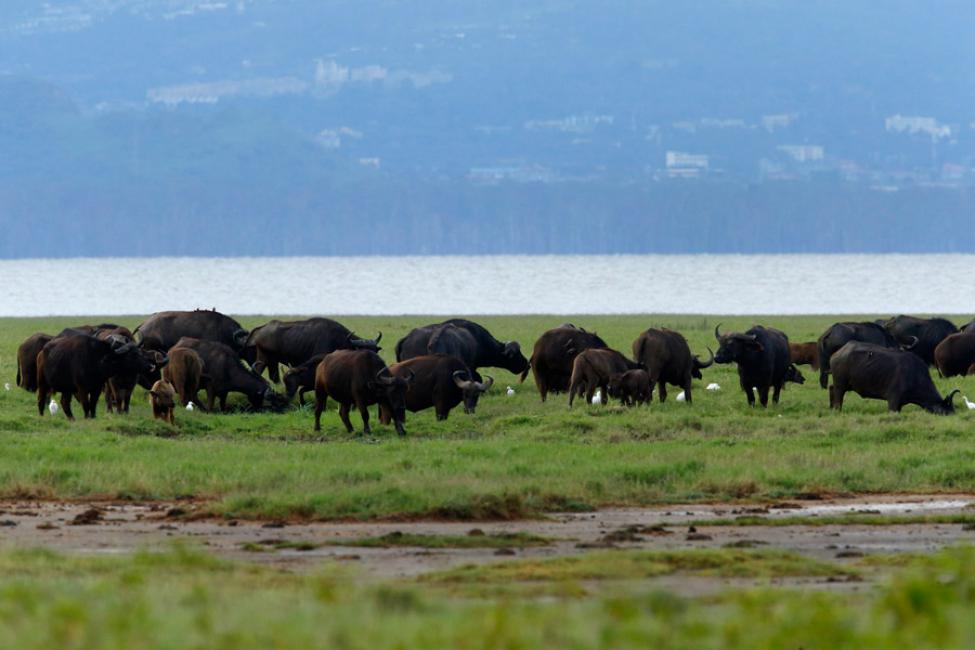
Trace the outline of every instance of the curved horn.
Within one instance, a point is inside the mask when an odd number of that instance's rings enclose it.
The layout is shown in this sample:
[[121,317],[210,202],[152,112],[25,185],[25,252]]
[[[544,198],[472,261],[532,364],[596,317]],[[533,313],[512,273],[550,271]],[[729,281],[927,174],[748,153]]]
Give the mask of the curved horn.
[[394,382],[395,379],[388,367],[384,367],[383,369],[376,373],[376,381],[384,385],[388,385]]
[[959,389],[953,389],[944,399],[945,406],[952,405],[954,396],[962,391]]
[[235,330],[233,336],[233,340],[239,344],[243,344],[246,343],[249,337],[249,332],[242,328]]
[[120,355],[128,353],[132,349],[138,345],[133,341],[120,346],[112,350],[114,354]]
[[465,380],[460,377],[465,376],[469,376],[467,372],[463,370],[457,370],[452,373],[452,377],[455,384],[462,390],[468,390],[474,382],[469,379]]
[[914,336],[910,336],[906,338],[912,339],[912,342],[908,344],[901,344],[901,348],[905,350],[911,350],[916,346],[919,341],[918,337]]
[[704,369],[710,367],[714,362],[714,354],[710,347],[707,347],[709,354],[709,359],[706,363],[701,361],[699,357],[695,355],[694,359],[695,363],[699,369]]
[[720,331],[719,333],[720,323],[718,323],[715,327],[714,333],[715,339],[719,341],[720,343],[721,338]]
[[485,392],[492,386],[494,382],[494,378],[490,376],[486,375],[485,376],[486,381],[477,384],[477,387],[480,392]]
[[377,345],[379,344],[381,340],[383,335],[381,331],[378,331],[378,334],[375,340],[374,341]]

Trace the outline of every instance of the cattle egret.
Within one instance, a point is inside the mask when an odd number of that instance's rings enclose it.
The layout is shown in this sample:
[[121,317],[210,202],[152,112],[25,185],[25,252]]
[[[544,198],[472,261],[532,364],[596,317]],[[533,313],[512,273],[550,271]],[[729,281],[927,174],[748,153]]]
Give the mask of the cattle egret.
[[52,398],[48,406],[49,411],[52,416],[56,416],[60,410],[59,406],[53,398]]
[[9,391],[11,390],[11,386],[9,382],[8,382],[4,384],[4,387],[5,391]]
[[506,393],[507,397],[511,397],[515,395],[515,391],[511,386],[507,386]]
[[194,406],[193,402],[189,402],[186,407],[186,410],[189,411],[193,411],[195,407]]
[[593,396],[592,401],[593,404],[602,404],[602,399],[601,392],[598,388]]
[[686,396],[685,391],[681,391],[676,397],[676,401],[681,402],[685,402],[686,400]]
[[965,404],[969,410],[975,410],[975,402],[971,402],[967,397],[968,396],[963,396],[963,399]]
[[716,391],[720,390],[720,385],[716,383],[711,383],[707,385],[706,390],[711,391]]

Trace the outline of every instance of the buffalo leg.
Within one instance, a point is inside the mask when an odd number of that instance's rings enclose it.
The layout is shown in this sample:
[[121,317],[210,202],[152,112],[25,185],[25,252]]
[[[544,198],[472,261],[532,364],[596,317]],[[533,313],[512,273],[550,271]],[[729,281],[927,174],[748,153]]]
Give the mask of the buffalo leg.
[[685,396],[685,400],[687,404],[692,404],[692,385],[690,381],[687,381],[683,388]]
[[349,415],[351,408],[351,404],[347,403],[341,403],[339,410],[339,414],[342,421],[345,426],[348,433],[353,433],[354,429],[351,423]]
[[782,386],[777,384],[773,389],[773,403],[778,405]]
[[71,402],[72,396],[69,391],[64,391],[61,396],[60,403],[63,411],[68,419],[73,421],[75,419],[72,412],[71,407]]
[[37,403],[39,415],[43,417],[49,394],[47,386],[43,385],[39,385],[37,393]]
[[268,376],[272,383],[278,384],[280,380],[280,374],[278,361],[275,359],[273,360],[269,360],[267,367],[268,371]]
[[[96,415],[96,409],[100,396],[100,392],[95,392],[88,395],[88,407],[90,415],[90,418],[94,419]],[[116,405],[116,410],[118,410],[118,405]]]
[[744,382],[742,382],[741,385],[742,390],[745,392],[746,396],[749,406],[754,406],[755,402],[755,397],[753,391],[753,387],[749,386]]
[[227,412],[227,403],[228,392],[223,392],[218,395],[220,406],[221,412]]
[[216,396],[215,391],[212,386],[207,386],[207,411],[212,413]]
[[660,402],[663,403],[666,401],[667,395],[666,382],[662,381],[658,381],[658,394]]
[[769,391],[769,386],[766,385],[758,387],[759,400],[763,408],[767,408],[768,403]]
[[356,405],[359,411],[363,422],[363,434],[371,434],[371,430],[369,424],[369,420],[368,405],[361,401]]
[[842,411],[845,393],[846,391],[845,387],[838,386],[834,382],[834,385],[829,387],[830,397],[830,407],[838,411]]
[[314,431],[321,431],[321,415],[325,408],[327,400],[327,394],[323,391],[316,391],[315,418]]
[[604,383],[600,388],[601,394],[601,402],[603,406],[607,405],[609,401],[608,383]]

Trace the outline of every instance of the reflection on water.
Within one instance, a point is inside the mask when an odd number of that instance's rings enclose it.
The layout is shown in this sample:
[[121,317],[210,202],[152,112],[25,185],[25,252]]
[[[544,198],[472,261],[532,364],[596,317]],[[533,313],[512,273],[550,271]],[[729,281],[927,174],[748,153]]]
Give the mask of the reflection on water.
[[231,314],[516,314],[704,313],[715,314],[920,313],[967,314],[975,309],[975,292],[970,281],[975,255],[628,255],[620,256],[498,256],[263,258],[159,258],[28,260],[0,261],[0,316],[142,314],[167,309],[215,308]]

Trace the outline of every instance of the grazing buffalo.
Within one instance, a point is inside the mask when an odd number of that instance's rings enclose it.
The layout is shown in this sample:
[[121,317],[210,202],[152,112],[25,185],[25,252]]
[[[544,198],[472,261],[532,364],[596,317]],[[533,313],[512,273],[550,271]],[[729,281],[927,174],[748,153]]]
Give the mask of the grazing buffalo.
[[805,378],[794,363],[790,363],[788,367],[784,378],[785,382],[792,382],[801,385],[805,383]]
[[927,319],[904,315],[900,315],[883,322],[884,326],[899,344],[906,347],[921,358],[930,366],[935,362],[934,355],[936,347],[949,336],[959,331],[954,324],[944,318],[935,318]]
[[631,406],[647,404],[652,401],[652,385],[649,373],[641,369],[635,369],[621,373],[617,373],[610,376],[607,393],[611,397],[619,399],[624,406]]
[[157,380],[149,389],[151,406],[154,418],[164,420],[173,426],[175,423],[174,412],[176,392],[172,384],[164,380]]
[[[515,374],[519,374],[528,369],[528,360],[523,356],[518,342],[501,342],[494,338],[483,326],[465,319],[451,319],[440,323],[414,329],[396,344],[396,358],[398,362],[412,358],[438,352],[431,348],[431,340],[445,326],[452,326],[466,331],[471,338],[464,337],[467,346],[473,339],[473,350],[463,352],[470,358],[461,357],[472,372],[482,367],[496,367],[505,369]],[[448,341],[441,341],[439,345],[446,345]],[[452,340],[449,344],[453,345],[458,342]],[[458,339],[451,334],[448,338]],[[437,338],[443,337],[442,333]]]
[[608,401],[610,380],[612,376],[636,369],[644,369],[640,363],[631,361],[618,351],[610,349],[590,348],[577,355],[573,362],[573,369],[569,389],[569,405],[571,409],[576,394],[581,395],[585,390],[587,403],[591,404],[596,390],[600,389],[604,406]]
[[30,392],[35,392],[37,388],[37,357],[42,348],[55,337],[42,333],[35,333],[26,339],[19,347],[17,353],[17,365],[16,384]]
[[181,403],[184,407],[192,403],[199,405],[198,392],[204,382],[204,368],[202,359],[195,349],[177,346],[170,349],[168,356],[169,361],[163,371],[163,378],[173,386],[180,398]]
[[204,372],[202,383],[207,392],[207,410],[212,412],[215,399],[219,399],[221,411],[225,411],[227,397],[230,392],[238,392],[244,394],[254,410],[262,409],[266,399],[274,409],[283,406],[267,382],[253,370],[245,366],[236,351],[228,345],[219,342],[188,337],[182,337],[173,348],[188,348],[196,351],[202,361]]
[[248,332],[234,319],[213,310],[197,310],[193,311],[169,311],[153,314],[137,327],[135,331],[143,348],[165,352],[176,344],[181,338],[186,337],[222,343],[228,346],[236,353],[240,353],[248,339]]
[[[161,369],[168,364],[168,357],[160,351],[139,349],[145,363],[138,369],[131,367],[109,378],[105,386],[106,408],[108,412],[116,411],[125,414],[129,412],[131,399],[134,389],[137,384],[148,390],[161,376]],[[126,342],[131,341],[118,336],[118,338]]]
[[935,363],[940,375],[944,377],[973,374],[975,361],[975,330],[969,329],[962,332],[948,336],[936,347],[934,355]]
[[828,388],[828,375],[830,371],[830,359],[832,355],[848,342],[855,341],[870,343],[891,348],[898,348],[899,344],[893,336],[881,325],[875,322],[841,322],[830,326],[818,340],[817,345],[817,350],[819,358],[820,384],[823,389]]
[[720,364],[736,362],[741,388],[745,392],[749,405],[754,405],[755,399],[752,388],[757,388],[761,405],[767,408],[769,388],[773,388],[773,402],[778,403],[781,390],[786,380],[790,360],[787,335],[777,329],[756,326],[743,333],[721,334],[717,325],[714,334],[720,346],[714,360]]
[[[568,390],[571,382],[573,362],[578,354],[590,348],[604,349],[609,346],[596,334],[567,323],[542,334],[536,342],[530,361],[530,367],[542,401],[545,401],[549,392],[560,393]],[[521,374],[521,381],[525,381],[529,368],[525,368]]]
[[674,385],[682,388],[685,394],[685,401],[690,404],[692,400],[691,386],[693,378],[702,379],[701,370],[711,366],[715,359],[709,348],[710,357],[708,361],[703,361],[698,357],[692,355],[687,341],[680,333],[667,329],[650,328],[641,334],[632,345],[634,359],[645,366],[649,374],[651,391],[656,384],[661,403],[665,401],[667,396],[666,384]]
[[107,380],[118,373],[132,371],[141,372],[146,370],[145,359],[135,342],[122,343],[119,339],[102,340],[90,335],[81,334],[56,337],[46,343],[37,357],[37,400],[39,414],[43,416],[48,398],[54,393],[61,393],[60,405],[69,419],[74,419],[71,407],[72,396],[77,396],[82,405],[85,418],[95,418],[98,400]]
[[[460,359],[448,355],[436,354],[417,357],[389,366],[393,376],[406,379],[412,377],[405,399],[406,409],[413,413],[432,407],[434,408],[437,420],[446,420],[451,409],[462,403],[466,414],[474,414],[479,397],[491,387],[494,380],[488,375],[483,382],[475,380],[466,365]],[[388,425],[390,418],[389,413],[384,411],[381,416],[383,423]]]
[[279,363],[291,366],[296,366],[319,354],[325,354],[342,349],[366,349],[378,352],[382,333],[374,340],[360,338],[340,323],[326,318],[313,318],[305,320],[284,322],[275,319],[256,328],[249,334],[242,356],[260,375],[266,367],[270,380],[276,383],[280,380]]
[[379,355],[370,350],[344,350],[331,353],[324,358],[317,368],[315,385],[316,401],[314,431],[321,431],[320,421],[328,396],[339,403],[339,415],[348,432],[352,433],[354,429],[349,418],[350,409],[354,404],[359,410],[363,423],[363,433],[370,434],[368,406],[379,403],[381,411],[389,413],[398,434],[405,435],[406,394],[413,376],[403,377],[394,376]]
[[953,397],[959,390],[954,390],[945,398],[941,397],[932,380],[927,366],[921,358],[910,352],[874,344],[853,341],[844,345],[831,359],[833,383],[830,389],[830,407],[841,411],[845,393],[852,390],[864,398],[887,400],[889,411],[900,411],[906,404],[915,404],[930,412],[938,414],[950,414],[954,412]]
[[326,354],[318,354],[301,364],[295,366],[286,371],[283,377],[283,381],[286,391],[286,396],[289,400],[293,398],[297,392],[300,406],[305,404],[304,394],[314,390],[316,369]]
[[819,356],[817,347],[818,345],[816,341],[811,342],[795,343],[789,343],[790,359],[792,364],[799,365],[809,365],[813,371],[819,370]]

